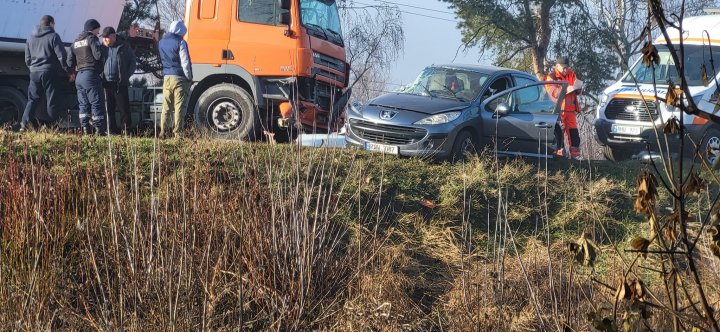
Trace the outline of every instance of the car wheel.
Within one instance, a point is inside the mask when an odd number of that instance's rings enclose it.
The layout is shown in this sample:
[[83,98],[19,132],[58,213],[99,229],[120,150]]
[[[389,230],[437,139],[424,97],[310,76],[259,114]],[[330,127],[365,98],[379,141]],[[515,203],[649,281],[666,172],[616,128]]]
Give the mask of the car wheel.
[[215,138],[228,139],[257,140],[260,136],[261,130],[260,118],[251,95],[240,87],[232,84],[224,83],[209,88],[201,94],[196,104],[194,112],[196,128],[202,136]]
[[602,149],[603,156],[610,161],[617,162],[629,160],[633,154],[631,151],[615,148],[608,146],[603,146]]
[[19,121],[21,117],[27,102],[26,97],[21,92],[14,88],[10,87],[0,86],[0,126],[14,123]]
[[717,160],[720,155],[720,131],[713,128],[711,128],[706,131],[703,143],[700,151],[702,155],[705,159],[709,165],[713,165]]
[[453,145],[453,149],[451,155],[451,162],[459,162],[466,161],[470,157],[476,154],[478,150],[478,146],[477,141],[471,132],[467,130],[462,130],[457,136]]

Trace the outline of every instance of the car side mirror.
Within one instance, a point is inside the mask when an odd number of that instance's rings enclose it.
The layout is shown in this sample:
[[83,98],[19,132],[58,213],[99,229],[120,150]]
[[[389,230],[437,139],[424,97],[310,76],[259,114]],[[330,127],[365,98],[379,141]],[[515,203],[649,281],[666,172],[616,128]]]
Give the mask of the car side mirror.
[[624,75],[624,73],[623,72],[619,72],[616,76],[615,80],[619,81]]
[[495,113],[500,117],[508,115],[510,112],[510,106],[506,103],[502,102],[498,104],[495,109]]

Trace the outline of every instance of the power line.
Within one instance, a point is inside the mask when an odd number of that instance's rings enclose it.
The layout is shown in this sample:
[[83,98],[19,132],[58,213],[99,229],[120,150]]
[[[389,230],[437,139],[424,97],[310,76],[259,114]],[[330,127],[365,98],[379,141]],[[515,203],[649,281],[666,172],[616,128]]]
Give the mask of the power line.
[[373,1],[384,3],[394,4],[395,5],[408,7],[418,9],[434,12],[448,14],[455,15],[455,13],[454,12],[442,11],[440,10],[423,7],[416,6],[412,5],[403,4],[395,2],[382,0],[375,0]]
[[[458,23],[458,21],[453,19],[441,18],[442,17],[433,16],[417,13],[402,10],[398,9],[399,12],[407,14],[419,16],[429,18],[445,21],[451,22]],[[374,5],[356,1],[353,2],[355,3],[366,6],[373,7],[378,7],[378,5]],[[384,1],[383,1],[375,0],[381,2],[386,2]],[[431,9],[427,9],[425,10],[429,10],[433,11]],[[389,6],[385,6],[383,7],[387,7]],[[347,7],[350,8],[352,7]]]

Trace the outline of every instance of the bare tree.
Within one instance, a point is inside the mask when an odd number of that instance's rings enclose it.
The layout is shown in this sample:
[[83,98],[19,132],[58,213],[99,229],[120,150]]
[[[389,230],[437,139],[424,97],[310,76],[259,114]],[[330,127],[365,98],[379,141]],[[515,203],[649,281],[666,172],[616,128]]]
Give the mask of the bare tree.
[[[584,0],[578,8],[584,10],[587,18],[593,22],[599,28],[609,33],[609,48],[615,53],[623,71],[627,71],[633,59],[637,57],[643,42],[642,33],[646,27],[648,10],[647,1],[643,0],[615,0],[611,1],[595,0]],[[666,0],[661,2],[665,8],[680,8],[684,2],[685,13],[690,16],[701,14],[704,8],[718,5],[716,0]]]
[[345,33],[347,60],[351,67],[351,82],[350,86],[353,90],[354,98],[360,101],[366,101],[386,90],[386,75],[391,65],[402,52],[405,38],[403,29],[401,12],[397,6],[388,5],[366,6],[357,6],[353,0],[343,1],[340,7]]
[[185,0],[158,0],[158,6],[160,18],[162,26],[168,26],[172,21],[177,20],[184,18],[185,10]]

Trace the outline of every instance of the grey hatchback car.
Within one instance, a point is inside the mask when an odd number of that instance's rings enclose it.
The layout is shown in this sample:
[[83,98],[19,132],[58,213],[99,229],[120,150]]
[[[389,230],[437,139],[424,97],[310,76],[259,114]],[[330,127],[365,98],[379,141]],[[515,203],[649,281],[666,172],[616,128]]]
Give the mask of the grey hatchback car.
[[347,113],[347,126],[346,141],[348,145],[368,150],[405,156],[413,156],[440,159],[460,160],[484,147],[490,147],[499,153],[535,156],[549,156],[554,152],[554,129],[558,121],[560,105],[566,90],[566,82],[539,82],[534,76],[520,71],[492,66],[460,65],[441,65],[426,67],[415,81],[396,92],[383,95],[372,100],[366,105],[351,104]]

